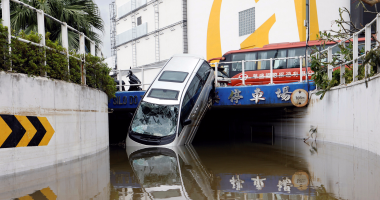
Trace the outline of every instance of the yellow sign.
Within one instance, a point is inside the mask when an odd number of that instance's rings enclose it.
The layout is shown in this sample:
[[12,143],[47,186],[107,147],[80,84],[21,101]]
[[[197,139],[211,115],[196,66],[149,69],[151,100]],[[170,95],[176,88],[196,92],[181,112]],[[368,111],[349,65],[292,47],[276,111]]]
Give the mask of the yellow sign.
[[307,91],[302,89],[297,89],[292,93],[291,97],[291,101],[294,106],[299,107],[303,107],[307,105],[308,104],[309,96]]
[[13,115],[0,115],[0,148],[12,148],[16,147],[39,146],[47,146],[55,132],[51,125],[46,117],[27,116]]
[[309,184],[309,175],[305,172],[301,171],[297,171],[292,177],[292,182],[294,186],[295,187],[301,191],[306,190]]

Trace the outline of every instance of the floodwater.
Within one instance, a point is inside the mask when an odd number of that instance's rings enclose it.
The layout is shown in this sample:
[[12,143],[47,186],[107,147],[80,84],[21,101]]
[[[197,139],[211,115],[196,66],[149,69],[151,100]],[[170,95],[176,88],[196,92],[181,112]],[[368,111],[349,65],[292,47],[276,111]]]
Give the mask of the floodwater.
[[305,144],[302,140],[286,139],[275,139],[274,144],[252,143],[215,144],[209,145],[186,146],[171,148],[137,148],[127,147],[127,149],[112,147],[110,149],[84,159],[48,168],[0,178],[0,200],[7,199],[31,200],[62,199],[89,199],[94,200],[101,199],[110,200],[187,199],[200,200],[204,199],[253,200],[287,200],[380,199],[380,160],[378,156],[365,150],[335,144],[311,141]]

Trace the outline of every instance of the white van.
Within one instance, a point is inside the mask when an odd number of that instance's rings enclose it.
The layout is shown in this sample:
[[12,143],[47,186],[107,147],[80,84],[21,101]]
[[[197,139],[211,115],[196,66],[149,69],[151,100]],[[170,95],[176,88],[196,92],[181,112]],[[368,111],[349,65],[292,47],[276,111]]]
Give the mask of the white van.
[[128,131],[126,142],[126,146],[174,146],[187,144],[191,143],[199,126],[199,124],[206,111],[212,104],[212,98],[215,92],[213,84],[215,77],[214,72],[206,60],[198,56],[184,54],[186,55],[175,55],[166,63],[145,94],[137,108]]

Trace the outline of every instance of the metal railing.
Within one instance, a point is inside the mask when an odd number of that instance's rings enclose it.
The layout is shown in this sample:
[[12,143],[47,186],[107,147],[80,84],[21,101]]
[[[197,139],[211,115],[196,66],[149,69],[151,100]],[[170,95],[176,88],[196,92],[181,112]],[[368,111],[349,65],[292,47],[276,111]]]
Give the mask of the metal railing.
[[[376,14],[378,15],[369,23],[365,27],[358,31],[354,33],[350,36],[342,40],[338,43],[312,55],[317,55],[323,53],[327,51],[327,60],[330,64],[333,60],[333,55],[332,50],[334,47],[338,47],[338,45],[345,45],[347,41],[351,42],[351,40],[353,44],[353,48],[352,57],[353,59],[340,64],[340,83],[345,85],[345,78],[343,77],[345,70],[346,65],[352,64],[353,68],[353,82],[358,81],[358,71],[359,65],[358,61],[366,56],[368,52],[373,48],[371,44],[372,40],[371,26],[376,22],[376,38],[379,39],[380,37],[380,14]],[[365,53],[359,56],[359,34],[363,33],[365,31]],[[332,65],[328,65],[328,77],[330,80],[332,79],[333,67]],[[370,73],[370,68],[368,64],[365,67],[365,77],[367,78]],[[344,61],[344,56],[340,53],[340,59]],[[377,41],[375,48],[379,48],[379,44]],[[378,67],[378,72],[380,71]]]
[[[62,47],[66,49],[68,53],[64,52],[59,52],[64,55],[68,54],[67,55],[67,59],[73,58],[81,61],[81,82],[84,86],[86,83],[86,75],[85,77],[86,71],[84,66],[85,60],[85,41],[86,39],[90,41],[90,54],[95,55],[97,50],[97,56],[101,57],[101,53],[100,48],[95,45],[95,42],[81,32],[61,21],[47,14],[42,10],[37,9],[29,5],[17,0],[2,0],[1,4],[2,10],[2,20],[3,25],[8,27],[8,42],[10,45],[12,37],[13,38],[22,42],[51,50],[54,50],[51,48],[46,46],[45,41],[45,17],[49,18],[56,22],[61,24],[62,34]],[[38,44],[31,41],[16,37],[11,35],[10,5],[10,1],[11,1],[23,6],[28,9],[34,10],[37,14],[37,24],[38,34],[42,36],[40,43]],[[79,34],[79,53],[82,58],[78,58],[74,56],[70,55],[69,51],[68,38],[68,29],[69,29]],[[70,71],[69,63],[68,65],[68,71]],[[44,64],[46,65],[46,61]],[[11,47],[10,52],[11,54]]]
[[[353,47],[352,58],[354,59],[339,64],[340,70],[340,84],[345,84],[345,80],[344,76],[346,65],[352,64],[353,68],[353,82],[358,81],[358,67],[359,69],[358,61],[366,56],[368,52],[372,49],[371,40],[372,42],[371,26],[376,22],[376,38],[379,39],[380,37],[380,13],[373,20],[360,30],[354,33],[350,36],[342,40],[338,43],[327,48],[323,50],[307,56],[308,60],[313,56],[318,56],[318,54],[322,54],[327,52],[327,62],[331,63],[333,60],[333,48],[339,45],[344,45],[348,41],[353,41]],[[270,83],[268,84],[273,84],[273,79],[276,73],[273,73],[273,61],[275,60],[300,59],[300,73],[304,74],[300,78],[300,82],[303,82],[302,78],[306,74],[302,72],[302,60],[306,56],[302,56],[298,57],[276,58],[267,59],[253,60],[246,60],[230,62],[220,62],[210,63],[215,66],[215,76],[217,77],[218,70],[218,66],[222,64],[237,63],[242,63],[242,74],[241,78],[232,78],[229,80],[242,80],[242,85],[245,85],[245,80],[250,79],[254,79],[257,77],[246,77],[245,68],[245,63],[249,62],[270,61],[270,73],[260,78],[270,78]],[[365,32],[365,53],[359,56],[359,35],[363,32]],[[334,67],[330,63],[327,67],[328,77],[331,81]],[[367,78],[370,73],[370,68],[368,64],[365,67],[365,77]],[[218,85],[218,79],[215,79],[215,87],[219,86]],[[344,55],[340,54],[340,59],[344,61]],[[375,48],[379,48],[379,44],[377,41]],[[379,65],[377,71],[380,72],[380,69]],[[313,72],[309,72],[308,75],[313,74]],[[309,78],[306,76],[306,80]]]
[[[210,63],[210,65],[215,67],[214,74],[215,72],[215,77],[218,77],[218,69],[219,65],[241,63],[242,73],[241,78],[229,78],[229,80],[240,80],[242,81],[242,85],[245,85],[245,81],[249,79],[257,79],[270,78],[270,83],[268,84],[274,84],[274,83],[273,79],[279,77],[299,76],[300,78],[300,82],[303,82],[303,80],[307,81],[309,77],[305,75],[307,71],[305,67],[305,71],[302,70],[304,66],[303,64],[304,62],[305,56],[298,56],[296,57],[272,58],[266,59],[251,60],[247,60],[226,62],[219,63],[221,62]],[[300,68],[299,74],[278,74],[273,72],[273,61],[280,60],[289,60],[287,59],[296,60],[294,59],[299,59],[299,70]],[[258,77],[254,76],[252,77],[248,77],[245,72],[245,64],[249,62],[262,62],[264,61],[269,61],[270,63],[270,73],[265,73],[267,74],[262,73],[262,75]],[[218,82],[219,80],[223,80],[223,78],[216,78],[215,81],[215,87],[218,87]],[[309,76],[313,73],[308,72]],[[303,76],[305,76],[305,79],[303,79]]]
[[154,69],[162,69],[162,65],[161,67],[148,67],[134,68],[127,70],[122,70],[124,71],[141,72],[141,84],[127,84],[123,85],[122,82],[122,74],[120,68],[119,70],[114,70],[114,72],[116,71],[118,73],[118,77],[119,85],[118,84],[119,91],[122,91],[122,86],[141,86],[144,91],[144,85],[150,85],[153,83],[143,83],[145,82],[144,75],[145,70]]

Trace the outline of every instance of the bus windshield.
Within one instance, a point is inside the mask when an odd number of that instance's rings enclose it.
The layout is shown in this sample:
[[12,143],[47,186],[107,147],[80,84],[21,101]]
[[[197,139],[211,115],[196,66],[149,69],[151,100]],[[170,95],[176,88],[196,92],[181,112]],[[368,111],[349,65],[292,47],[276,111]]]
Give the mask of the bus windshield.
[[168,136],[175,134],[177,126],[179,107],[179,105],[162,105],[154,104],[146,102],[141,102],[139,107],[133,120],[131,128],[134,133],[149,135],[161,137]]

